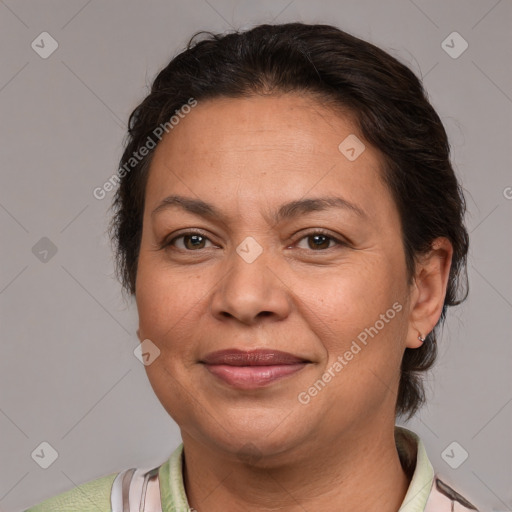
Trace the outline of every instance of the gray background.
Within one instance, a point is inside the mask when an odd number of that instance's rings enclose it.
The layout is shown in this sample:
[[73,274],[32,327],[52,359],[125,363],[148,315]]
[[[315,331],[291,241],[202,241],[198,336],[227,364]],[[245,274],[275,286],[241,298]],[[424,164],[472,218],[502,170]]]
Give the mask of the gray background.
[[[274,21],[328,22],[377,44],[407,64],[420,75],[451,137],[454,163],[467,194],[469,212],[467,220],[472,243],[469,261],[470,297],[464,305],[451,311],[441,340],[439,361],[428,379],[429,405],[407,426],[421,435],[435,469],[483,510],[512,510],[512,448],[511,323],[512,292],[510,224],[512,208],[511,141],[512,94],[510,72],[512,5],[510,0],[437,1],[239,1],[231,0],[155,1],[26,1],[0,0],[0,113],[1,153],[0,222],[2,231],[0,276],[1,326],[0,391],[0,509],[15,512],[91,479],[129,467],[161,464],[180,441],[179,430],[154,396],[142,365],[135,357],[137,318],[134,304],[124,300],[113,274],[112,255],[105,232],[112,193],[100,202],[91,193],[116,171],[129,113],[147,92],[147,85],[174,54],[181,50],[191,34],[200,29],[220,31]],[[54,447],[59,456],[48,469],[42,469],[30,455],[44,440]],[[43,60],[30,45],[45,30],[60,46],[51,56]],[[469,454],[468,459],[455,470],[440,455],[454,440]],[[441,45],[456,30],[470,46],[459,58],[452,58]],[[455,447],[452,458],[461,458],[461,448]],[[460,50],[460,39],[449,44]]]

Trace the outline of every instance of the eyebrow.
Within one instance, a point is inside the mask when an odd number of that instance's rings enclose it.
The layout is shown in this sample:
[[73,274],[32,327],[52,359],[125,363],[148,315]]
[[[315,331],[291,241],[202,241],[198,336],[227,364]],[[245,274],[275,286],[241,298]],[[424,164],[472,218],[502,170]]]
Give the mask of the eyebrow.
[[[291,201],[280,206],[278,210],[271,215],[275,223],[312,212],[317,211],[324,211],[330,208],[334,208],[343,209],[351,212],[362,218],[367,220],[368,216],[363,209],[345,199],[338,197],[321,197],[317,198],[309,198]],[[163,211],[174,207],[178,207],[190,213],[204,217],[214,219],[216,218],[221,219],[224,217],[221,211],[214,206],[201,200],[178,195],[172,195],[163,199],[151,213],[151,218]]]

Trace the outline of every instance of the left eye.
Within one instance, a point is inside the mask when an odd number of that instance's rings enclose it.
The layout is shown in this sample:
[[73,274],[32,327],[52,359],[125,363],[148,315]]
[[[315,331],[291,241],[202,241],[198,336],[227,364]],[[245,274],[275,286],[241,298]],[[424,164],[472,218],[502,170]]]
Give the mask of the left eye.
[[211,243],[208,238],[201,234],[192,232],[187,234],[181,235],[171,240],[168,245],[176,245],[176,240],[183,240],[183,247],[179,247],[180,249],[191,250],[201,249],[205,248],[204,245],[207,241]]
[[306,240],[308,247],[305,247],[306,249],[319,250],[331,248],[330,243],[334,241],[334,245],[341,245],[341,242],[333,237],[326,234],[320,233],[312,233],[308,234],[300,239],[299,242]]

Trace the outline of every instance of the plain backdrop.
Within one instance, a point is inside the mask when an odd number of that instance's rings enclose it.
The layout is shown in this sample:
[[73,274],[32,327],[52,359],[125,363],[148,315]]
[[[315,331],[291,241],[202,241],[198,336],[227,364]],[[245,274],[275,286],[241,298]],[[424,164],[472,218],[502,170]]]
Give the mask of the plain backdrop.
[[[0,378],[0,510],[16,512],[79,484],[128,467],[157,465],[164,461],[181,440],[179,430],[153,394],[143,366],[135,356],[137,319],[134,303],[124,300],[113,272],[113,257],[106,233],[112,192],[100,201],[92,195],[117,169],[129,113],[145,95],[154,75],[201,29],[222,32],[268,22],[300,21],[330,23],[381,46],[422,76],[427,90],[449,133],[456,169],[467,195],[471,247],[469,259],[470,297],[464,305],[452,309],[440,342],[439,360],[428,378],[429,403],[407,427],[421,435],[436,471],[483,510],[512,510],[512,396],[511,375],[512,251],[510,223],[512,210],[511,139],[512,94],[510,60],[512,49],[512,3],[506,0],[390,0],[317,1],[295,0],[253,1],[218,0],[156,1],[86,0],[50,1],[0,0],[0,152],[1,172],[0,197],[0,315],[1,337]],[[59,456],[46,470],[39,466],[36,456],[42,449]],[[468,457],[456,470],[445,461],[452,448],[457,459]]]

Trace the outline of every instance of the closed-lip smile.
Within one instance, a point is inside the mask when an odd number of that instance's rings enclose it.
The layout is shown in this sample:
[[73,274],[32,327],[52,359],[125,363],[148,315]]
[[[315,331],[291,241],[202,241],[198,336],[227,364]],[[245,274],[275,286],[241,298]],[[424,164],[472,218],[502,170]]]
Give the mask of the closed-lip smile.
[[232,386],[241,389],[254,389],[265,386],[277,380],[300,371],[311,361],[305,359],[283,351],[267,349],[246,350],[236,349],[227,349],[214,352],[208,354],[200,361],[210,373]]

